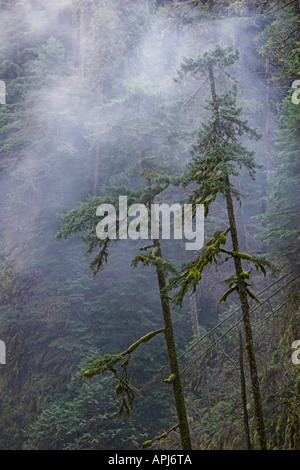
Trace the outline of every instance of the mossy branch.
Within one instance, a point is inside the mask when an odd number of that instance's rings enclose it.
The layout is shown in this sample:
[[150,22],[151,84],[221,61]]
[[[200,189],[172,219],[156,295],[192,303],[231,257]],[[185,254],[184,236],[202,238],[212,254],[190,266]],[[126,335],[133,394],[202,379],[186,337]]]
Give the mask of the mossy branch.
[[[90,367],[82,373],[80,377],[89,379],[97,375],[102,374],[106,371],[109,371],[113,373],[118,381],[119,382],[115,390],[116,398],[122,398],[121,405],[120,404],[119,414],[125,414],[128,418],[133,408],[135,397],[139,394],[138,390],[131,386],[131,385],[127,378],[127,368],[130,360],[130,356],[142,343],[147,343],[157,335],[165,331],[162,327],[161,329],[155,330],[142,337],[131,345],[127,350],[119,354],[112,355],[106,354],[102,357],[94,357],[86,363]],[[118,374],[117,365],[119,362],[122,370],[120,375]]]
[[183,269],[179,275],[173,277],[170,282],[168,287],[170,290],[179,287],[181,288],[175,297],[176,304],[182,305],[183,300],[190,286],[194,293],[198,284],[202,277],[202,273],[205,268],[213,263],[217,263],[221,252],[221,245],[225,245],[227,241],[227,235],[230,230],[230,228],[225,231],[216,231],[213,238],[206,243],[206,247],[202,253],[193,261],[184,265]]
[[167,438],[168,435],[172,432],[176,430],[179,426],[179,424],[173,426],[169,431],[165,432],[151,440],[149,440],[145,441],[142,445],[142,448],[150,448],[155,441],[158,441]]
[[122,355],[130,354],[134,352],[142,343],[147,343],[153,338],[157,335],[165,331],[164,327],[160,329],[156,330],[149,333],[141,338],[130,346]]
[[[179,287],[180,289],[174,297],[176,303],[181,307],[184,298],[190,287],[194,293],[199,282],[202,278],[202,273],[205,268],[212,263],[219,264],[226,262],[231,258],[238,258],[254,265],[255,269],[261,271],[265,277],[267,273],[266,268],[268,267],[274,273],[276,273],[276,267],[271,264],[265,257],[253,256],[238,251],[228,250],[223,247],[227,241],[227,235],[231,228],[226,231],[216,231],[212,239],[207,242],[205,248],[195,260],[184,265],[180,274],[172,278],[168,287],[169,290]],[[231,293],[238,291],[237,284],[237,277],[230,278],[226,281],[229,285],[229,289],[222,295],[219,302],[225,302]],[[259,301],[250,289],[251,285],[246,282],[246,289],[250,298],[258,302]],[[250,279],[252,270],[244,271],[239,275],[243,280]],[[218,258],[223,254],[229,255],[225,260],[221,261]]]
[[[238,277],[234,276],[224,281],[229,285],[229,288],[222,296],[219,301],[219,305],[222,302],[226,302],[226,301],[230,294],[236,291],[238,292]],[[251,269],[250,271],[244,271],[238,276],[244,280],[245,284],[246,291],[249,297],[259,303],[260,301],[250,289],[251,285],[250,283],[246,282],[247,281],[245,280],[250,278]]]
[[[158,251],[158,247],[154,247],[149,253],[144,254],[140,254],[133,259],[132,263],[132,267],[136,268],[140,262],[145,266],[155,266],[155,267],[159,266],[164,272],[166,276],[170,273],[174,275],[178,274],[176,269],[172,263],[168,259],[163,259],[159,256],[157,256]],[[139,251],[146,251],[152,248],[152,246],[147,247],[142,247]]]
[[142,343],[146,343],[148,342],[157,335],[165,331],[162,327],[161,329],[155,330],[142,337],[137,341],[132,344],[127,350],[121,353],[113,355],[106,354],[101,358],[94,358],[87,362],[90,364],[94,364],[92,368],[85,371],[80,375],[84,378],[91,378],[96,375],[103,374],[107,370],[114,372],[116,364],[120,362],[124,357],[124,356],[129,355],[135,351]]
[[174,382],[176,378],[176,374],[173,373],[168,379],[163,380],[163,383],[165,383],[169,385],[172,385]]

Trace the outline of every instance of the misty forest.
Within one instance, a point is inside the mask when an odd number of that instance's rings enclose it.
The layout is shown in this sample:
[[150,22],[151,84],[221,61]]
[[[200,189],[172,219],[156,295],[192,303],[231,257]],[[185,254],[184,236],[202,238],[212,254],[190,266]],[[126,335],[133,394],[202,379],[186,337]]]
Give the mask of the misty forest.
[[[0,2],[0,408],[0,450],[300,450],[299,198],[300,98],[300,4],[298,0],[4,0]],[[159,228],[157,237],[142,236],[142,228],[149,228],[152,204],[189,209],[194,236],[205,229],[201,246],[195,246],[190,233],[174,236],[183,215],[169,211],[170,237]],[[112,228],[107,211],[100,214],[97,208],[104,203],[116,208],[115,237],[107,236]],[[119,202],[126,197],[136,216],[121,219]],[[130,226],[136,236],[122,238],[121,233]],[[102,238],[96,230],[101,220],[106,229]]]

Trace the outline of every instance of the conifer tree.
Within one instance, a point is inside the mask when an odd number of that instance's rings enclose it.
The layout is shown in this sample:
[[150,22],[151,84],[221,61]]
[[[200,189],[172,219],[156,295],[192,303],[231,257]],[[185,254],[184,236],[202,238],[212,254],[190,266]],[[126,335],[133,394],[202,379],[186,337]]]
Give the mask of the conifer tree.
[[[245,271],[241,262],[248,261],[265,274],[266,261],[240,252],[237,228],[233,202],[233,197],[240,199],[240,195],[230,181],[230,177],[238,175],[238,170],[245,167],[253,179],[257,166],[254,159],[254,152],[249,150],[239,143],[239,138],[246,133],[251,140],[259,137],[254,129],[250,128],[247,123],[240,118],[242,111],[236,104],[237,89],[236,84],[222,95],[218,95],[216,89],[216,73],[220,70],[228,75],[226,69],[238,59],[239,53],[231,48],[224,48],[218,45],[215,48],[199,56],[195,59],[185,59],[179,71],[180,81],[189,74],[197,79],[204,77],[209,79],[211,94],[211,100],[207,108],[212,114],[211,119],[201,127],[199,138],[192,151],[193,159],[188,168],[184,184],[197,183],[189,200],[193,205],[204,204],[206,217],[211,205],[220,193],[226,201],[226,206],[229,223],[228,231],[217,231],[212,239],[206,245],[206,249],[193,261],[184,266],[181,275],[171,281],[170,287],[180,287],[179,292],[175,296],[180,305],[191,284],[195,289],[202,276],[203,269],[209,264],[218,262],[218,258],[222,253],[227,255],[227,259],[233,259],[235,268],[235,275],[226,280],[229,288],[219,301],[225,301],[232,292],[237,291],[240,299],[251,378],[258,438],[261,450],[267,448],[258,374],[252,334],[252,328],[249,313],[249,298],[257,299],[250,289],[251,285],[248,281],[251,275],[251,270]],[[232,242],[232,251],[221,247],[227,243],[227,236],[230,231]]]
[[[158,334],[164,332],[170,367],[170,378],[163,380],[167,385],[171,385],[173,389],[178,420],[178,424],[173,429],[179,428],[182,446],[183,450],[191,450],[191,441],[183,389],[180,374],[169,299],[167,288],[167,277],[170,272],[175,272],[171,263],[162,257],[161,245],[159,240],[154,240],[153,245],[140,248],[140,254],[132,261],[135,268],[140,261],[144,266],[154,266],[157,274],[164,324],[164,328],[149,333],[137,341],[124,352],[116,355],[107,354],[102,357],[93,359],[87,362],[83,377],[89,378],[107,371],[111,371],[119,382],[116,391],[116,396],[122,398],[120,412],[129,415],[133,408],[133,404],[137,391],[132,387],[127,378],[127,368],[132,354],[140,345],[149,341]],[[61,230],[57,236],[58,239],[67,238],[77,232],[89,232],[87,236],[81,237],[89,247],[90,254],[96,249],[101,249],[90,265],[95,275],[103,267],[108,259],[109,250],[112,240],[108,238],[101,240],[96,236],[96,208],[102,203],[107,203],[117,205],[119,195],[127,195],[131,203],[144,204],[151,211],[151,204],[157,195],[163,192],[171,183],[177,180],[169,177],[158,175],[153,170],[151,162],[154,158],[147,159],[143,154],[140,163],[146,182],[146,188],[136,191],[124,187],[108,189],[108,195],[104,198],[94,197],[61,217]],[[143,447],[150,447],[153,441],[162,438],[160,437],[144,442]],[[117,371],[117,364],[120,364],[123,372],[120,376]],[[118,221],[117,227],[119,239],[120,226]],[[151,184],[154,177],[155,183]],[[166,437],[168,433],[161,435]]]

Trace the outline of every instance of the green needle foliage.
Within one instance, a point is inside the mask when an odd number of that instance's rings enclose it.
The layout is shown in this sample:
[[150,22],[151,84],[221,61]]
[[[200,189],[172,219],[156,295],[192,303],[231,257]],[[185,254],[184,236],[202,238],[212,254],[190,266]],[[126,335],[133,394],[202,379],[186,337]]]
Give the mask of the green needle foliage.
[[[232,47],[226,48],[217,45],[212,51],[205,53],[194,59],[185,59],[178,74],[181,81],[189,75],[199,80],[204,76],[210,78],[212,88],[212,99],[205,108],[212,113],[212,117],[200,127],[197,143],[193,145],[191,153],[193,157],[192,162],[187,165],[188,171],[184,178],[185,187],[192,182],[199,184],[188,202],[195,204],[204,204],[206,217],[208,215],[209,207],[215,200],[219,193],[225,196],[227,188],[227,176],[237,176],[242,168],[246,168],[252,179],[260,166],[255,161],[255,153],[241,144],[239,140],[241,136],[245,135],[251,139],[260,139],[257,131],[249,126],[246,120],[241,119],[242,109],[236,106],[236,101],[238,90],[236,84],[217,97],[212,72],[213,68],[223,73],[225,68],[233,64],[239,57],[238,51],[234,51]],[[237,190],[231,185],[232,192],[238,199],[240,195]]]
[[134,191],[126,187],[104,187],[103,190],[106,195],[102,197],[90,197],[87,200],[65,214],[59,215],[61,228],[55,238],[57,240],[67,239],[72,235],[76,233],[85,233],[80,236],[84,243],[88,245],[87,255],[93,253],[96,248],[100,250],[96,257],[91,261],[90,267],[95,276],[105,265],[108,259],[109,249],[113,242],[118,241],[119,227],[118,217],[117,220],[117,237],[115,241],[108,238],[101,240],[97,237],[96,228],[99,219],[96,215],[96,210],[99,205],[104,204],[111,204],[118,208],[119,200],[119,196],[127,196],[128,205],[139,204],[149,205],[153,201],[154,197],[164,191],[171,183],[176,181],[175,177],[159,176],[156,182],[153,186]]

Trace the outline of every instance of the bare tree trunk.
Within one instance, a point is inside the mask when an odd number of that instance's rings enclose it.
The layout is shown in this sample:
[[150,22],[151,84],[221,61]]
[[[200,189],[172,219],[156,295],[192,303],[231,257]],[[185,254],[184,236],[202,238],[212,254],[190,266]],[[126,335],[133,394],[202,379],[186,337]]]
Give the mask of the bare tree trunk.
[[[234,205],[234,209],[235,211],[238,228],[238,232],[240,248],[244,251],[246,252],[248,251],[247,232],[246,234],[245,220],[243,206],[240,201],[236,201]],[[235,180],[239,194],[241,192],[240,181],[240,177],[238,176]]]
[[[295,15],[297,18],[300,14],[300,9],[299,0],[294,0],[294,5]],[[300,40],[300,23],[298,26],[297,36],[298,34],[298,40]]]
[[80,66],[79,65],[79,43],[80,39],[79,28],[79,12],[77,8],[73,5],[72,10],[72,31],[71,35],[72,41],[72,52],[73,62],[76,67]]
[[270,109],[269,102],[269,83],[268,79],[269,73],[269,60],[270,59],[266,58],[265,63],[265,122],[264,143],[264,155],[265,159],[264,163],[266,168],[269,169],[269,107]]
[[79,58],[80,70],[81,78],[83,79],[85,75],[85,52],[86,30],[86,13],[85,0],[80,0],[79,11]]
[[189,308],[192,327],[193,336],[195,337],[199,335],[199,329],[198,314],[197,310],[196,293],[193,293],[192,289],[189,289],[189,296],[190,310]]
[[249,422],[247,406],[247,400],[246,385],[244,369],[243,347],[243,343],[242,332],[240,329],[239,334],[239,358],[240,370],[241,390],[242,394],[243,416],[245,434],[246,448],[248,450],[252,450],[250,434],[249,426]]
[[[94,188],[93,193],[95,197],[97,194],[97,190],[99,183],[99,173],[100,153],[100,144],[101,143],[97,142],[94,152]],[[98,105],[101,106],[103,102],[103,98],[102,87],[101,79],[99,76],[99,81],[98,85],[97,96]]]
[[[264,141],[264,157],[263,161],[265,169],[269,170],[270,166],[269,151],[269,83],[268,79],[269,71],[269,60],[270,59],[266,58],[265,63],[265,118]],[[264,183],[262,190],[262,213],[265,213],[267,209],[266,198],[268,193],[267,188],[268,183],[267,180]]]
[[[83,80],[85,76],[86,66],[86,40],[87,18],[87,9],[86,0],[80,0],[78,14],[79,12],[79,65],[81,80]],[[99,182],[99,174],[100,152],[100,145],[98,141],[94,148],[94,172],[93,191],[93,195],[96,196]],[[102,91],[101,84],[99,81],[98,90],[98,105],[102,105]]]
[[99,166],[100,154],[99,143],[97,143],[95,147],[94,155],[94,180],[93,195],[95,196],[97,195],[97,191],[99,180]]

